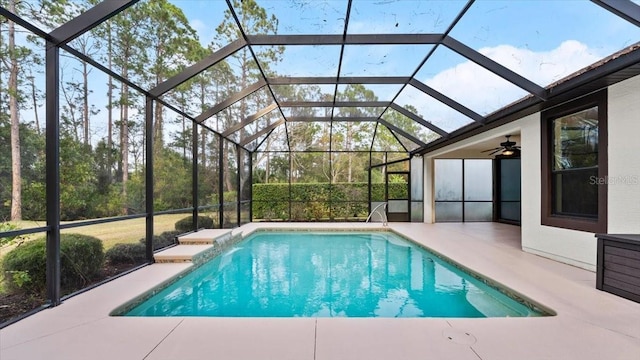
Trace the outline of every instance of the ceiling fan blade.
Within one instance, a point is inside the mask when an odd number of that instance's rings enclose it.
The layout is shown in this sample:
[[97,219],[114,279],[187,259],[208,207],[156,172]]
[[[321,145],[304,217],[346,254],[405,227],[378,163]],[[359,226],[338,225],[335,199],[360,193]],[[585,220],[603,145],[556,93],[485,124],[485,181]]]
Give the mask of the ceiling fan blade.
[[498,148],[494,148],[481,151],[481,152],[485,153],[483,152],[487,152],[499,150],[504,149],[501,147],[496,147]]
[[498,149],[493,152],[487,155],[489,156],[493,155],[503,150],[504,149],[500,148]]

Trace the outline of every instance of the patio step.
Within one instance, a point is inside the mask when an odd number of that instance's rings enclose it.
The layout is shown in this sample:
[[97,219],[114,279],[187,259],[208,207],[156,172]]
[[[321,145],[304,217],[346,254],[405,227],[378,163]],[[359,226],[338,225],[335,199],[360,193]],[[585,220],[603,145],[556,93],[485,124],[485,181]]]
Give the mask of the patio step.
[[178,246],[167,249],[154,254],[155,263],[192,263],[195,257],[213,249],[215,242],[222,243],[231,238],[232,229],[206,229],[191,233],[178,237]]
[[223,238],[230,236],[232,229],[205,229],[178,237],[178,241],[180,245],[196,245],[213,244],[215,240]]
[[154,254],[154,258],[156,263],[180,263],[191,262],[193,261],[193,257],[204,251],[211,249],[213,246],[212,244],[204,245],[191,245],[187,246],[183,245],[179,245],[156,253]]

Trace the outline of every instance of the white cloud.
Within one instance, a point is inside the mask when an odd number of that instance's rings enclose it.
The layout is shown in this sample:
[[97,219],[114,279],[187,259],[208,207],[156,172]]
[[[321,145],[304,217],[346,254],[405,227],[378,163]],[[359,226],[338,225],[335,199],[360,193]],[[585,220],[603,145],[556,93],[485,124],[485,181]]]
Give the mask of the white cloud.
[[[535,52],[528,49],[514,47],[510,45],[503,45],[479,49],[481,53],[517,73],[542,86],[546,86],[582,68],[599,60],[601,56],[584,44],[573,40],[569,40],[562,43],[556,48],[549,51]],[[440,72],[429,78],[418,78],[423,82],[464,105],[481,114],[488,114],[524,96],[526,92],[470,61],[465,61],[457,65]],[[440,117],[425,109],[423,112]]]
[[214,38],[215,34],[215,29],[211,27],[201,20],[197,19],[192,19],[190,22],[190,26],[196,31],[199,38],[201,44],[205,47],[209,45]]
[[517,48],[507,45],[502,45],[492,48],[483,48],[478,50],[483,54],[512,70],[543,86],[546,86],[578,70],[599,60],[602,56],[597,54],[586,45],[574,40],[563,41],[557,48],[547,52],[536,52],[526,49]]

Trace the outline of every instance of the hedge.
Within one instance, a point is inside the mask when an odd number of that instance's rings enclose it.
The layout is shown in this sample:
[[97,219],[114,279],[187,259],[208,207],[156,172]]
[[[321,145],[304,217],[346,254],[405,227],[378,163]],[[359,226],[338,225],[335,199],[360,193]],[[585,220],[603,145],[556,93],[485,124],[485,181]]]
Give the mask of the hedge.
[[105,255],[107,262],[112,265],[117,265],[128,264],[126,265],[141,264],[146,262],[146,246],[142,243],[118,243],[108,250]]
[[[252,210],[254,219],[281,220],[289,220],[289,200],[291,200],[291,220],[317,220],[332,217],[337,218],[366,217],[368,213],[368,183],[338,183],[334,184],[322,183],[293,183],[290,188],[288,183],[277,183],[273,184],[253,184],[253,193]],[[407,183],[389,183],[389,198],[401,198],[407,195]],[[371,186],[372,196],[372,201],[385,201],[385,183],[376,183]],[[288,197],[291,190],[291,198]]]
[[[146,262],[146,238],[141,238],[138,243],[120,243],[115,245],[106,252],[105,256],[108,263],[112,265],[120,265],[124,264],[129,265],[141,264]],[[175,237],[181,233],[181,231],[168,231],[162,233],[159,235],[154,235],[152,240],[153,246],[153,251],[175,244]]]
[[[182,230],[178,230],[174,231],[168,231],[164,232],[159,235],[154,235],[152,239],[153,249],[154,251],[176,244],[176,237],[186,231]],[[142,238],[138,240],[140,244],[146,244],[146,238]],[[210,220],[212,219],[206,218]]]
[[[187,232],[195,230],[193,222],[193,216],[188,216],[180,220],[175,223],[175,229],[180,232]],[[211,229],[214,225],[213,219],[209,217],[203,216],[198,216],[198,227],[201,228]]]
[[[100,276],[105,257],[101,240],[94,237],[78,234],[61,234],[60,244],[61,258],[61,286],[63,293],[69,293],[81,289]],[[15,291],[19,290],[23,291],[43,294],[46,290],[46,238],[42,237],[32,241],[24,243],[7,253],[2,262],[2,268],[10,288]]]

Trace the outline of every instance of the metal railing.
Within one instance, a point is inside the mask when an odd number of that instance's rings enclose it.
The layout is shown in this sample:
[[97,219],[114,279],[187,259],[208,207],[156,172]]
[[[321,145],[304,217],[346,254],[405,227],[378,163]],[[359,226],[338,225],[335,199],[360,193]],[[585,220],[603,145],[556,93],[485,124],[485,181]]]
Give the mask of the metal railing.
[[[387,202],[383,202],[375,207],[370,213],[365,222],[366,223],[368,223],[370,219],[371,219],[373,214],[377,212],[381,217],[383,221],[383,226],[387,226],[388,222],[386,214],[386,210]],[[383,211],[382,212],[378,211],[382,206]]]

